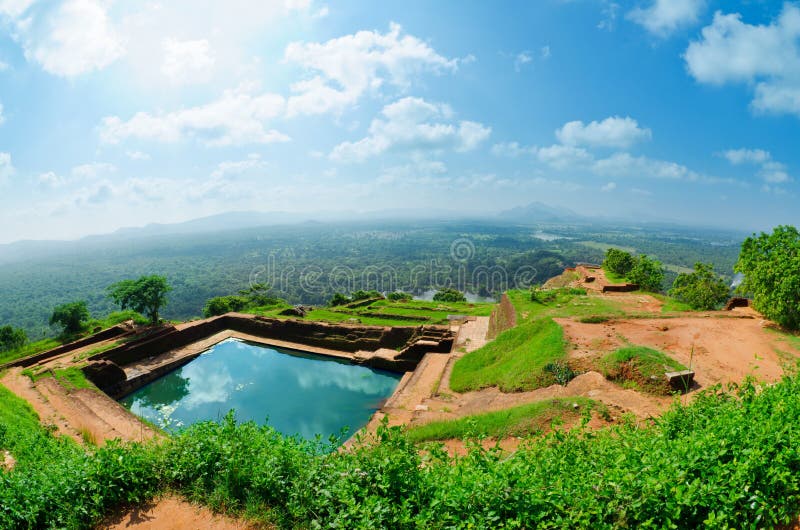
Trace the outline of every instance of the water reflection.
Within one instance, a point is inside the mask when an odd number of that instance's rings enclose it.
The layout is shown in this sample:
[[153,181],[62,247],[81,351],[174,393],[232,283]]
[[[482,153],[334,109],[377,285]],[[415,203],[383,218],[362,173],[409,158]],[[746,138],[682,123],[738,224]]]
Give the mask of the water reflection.
[[219,419],[234,408],[240,421],[253,420],[263,423],[267,417],[270,424],[285,434],[297,434],[310,440],[317,434],[327,437],[348,426],[351,433],[362,427],[383,400],[393,392],[399,380],[399,375],[296,352],[288,353],[272,348],[230,339],[220,343],[185,366],[153,382],[122,400],[133,412],[170,430],[199,421]]

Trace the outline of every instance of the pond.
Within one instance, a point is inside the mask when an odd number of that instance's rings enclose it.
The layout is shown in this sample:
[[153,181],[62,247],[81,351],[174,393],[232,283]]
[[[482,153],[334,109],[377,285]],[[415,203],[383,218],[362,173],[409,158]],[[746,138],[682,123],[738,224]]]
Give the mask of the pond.
[[311,441],[318,433],[325,438],[347,427],[350,435],[365,425],[372,415],[393,392],[402,375],[352,364],[341,360],[245,342],[237,339],[226,339],[182,367],[150,383],[119,401],[134,413],[172,432],[196,422],[222,419],[228,411],[234,408],[238,422],[252,420],[262,424],[266,422],[287,436],[297,434]]

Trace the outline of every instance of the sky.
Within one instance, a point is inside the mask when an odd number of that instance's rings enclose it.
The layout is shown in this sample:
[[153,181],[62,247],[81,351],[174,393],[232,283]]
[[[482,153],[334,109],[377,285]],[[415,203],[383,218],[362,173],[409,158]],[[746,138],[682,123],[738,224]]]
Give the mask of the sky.
[[757,230],[800,222],[800,2],[769,0],[544,0],[511,2],[457,1],[189,0],[0,0],[0,243],[24,239],[64,239],[156,222],[171,223],[228,211],[353,212],[403,208],[485,215],[538,201],[593,216],[625,217]]

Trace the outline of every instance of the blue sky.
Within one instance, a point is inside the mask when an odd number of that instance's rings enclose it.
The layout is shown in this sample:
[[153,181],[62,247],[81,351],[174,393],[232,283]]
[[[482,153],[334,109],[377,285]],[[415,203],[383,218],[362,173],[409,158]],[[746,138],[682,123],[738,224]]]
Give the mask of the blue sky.
[[630,216],[757,230],[800,221],[797,193],[800,167],[800,2],[684,0],[545,0],[514,2],[324,2],[319,0],[227,1],[0,0],[0,240],[70,238],[153,222],[174,222],[230,210],[311,212],[428,208],[485,214],[538,201],[593,215]]

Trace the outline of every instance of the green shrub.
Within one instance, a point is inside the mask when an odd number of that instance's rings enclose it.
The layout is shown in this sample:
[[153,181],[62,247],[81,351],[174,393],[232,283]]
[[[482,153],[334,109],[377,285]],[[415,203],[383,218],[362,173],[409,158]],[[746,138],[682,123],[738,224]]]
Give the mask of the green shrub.
[[636,262],[634,257],[630,253],[614,248],[608,248],[603,263],[603,267],[616,274],[623,277],[627,276],[633,268]]
[[794,226],[777,226],[770,235],[762,232],[757,238],[754,234],[743,242],[738,260],[733,270],[744,274],[744,280],[737,290],[743,293],[753,294],[754,307],[766,317],[791,330],[800,329],[800,256],[800,233]]
[[15,328],[9,325],[0,327],[0,352],[12,351],[23,347],[27,342],[27,337],[24,330]]
[[677,276],[670,291],[670,295],[682,302],[687,303],[692,309],[701,310],[711,310],[719,307],[729,298],[730,290],[726,282],[713,272],[713,265],[697,262],[695,266],[695,271],[688,274],[682,273]]
[[452,288],[442,288],[435,293],[433,297],[433,301],[442,302],[466,302],[466,298],[464,294],[460,291],[456,289]]
[[379,427],[376,444],[357,444],[344,451],[281,436],[269,427],[236,423],[230,416],[221,423],[199,423],[170,438],[146,444],[112,444],[86,450],[39,427],[34,413],[24,402],[0,386],[0,439],[19,461],[13,472],[0,471],[0,528],[94,528],[103,515],[143,501],[160,492],[173,491],[231,514],[248,514],[280,528],[748,528],[781,528],[793,525],[800,513],[800,447],[797,442],[797,427],[800,423],[800,377],[794,374],[771,386],[746,381],[728,393],[717,386],[700,393],[689,405],[674,404],[662,417],[642,427],[632,422],[599,431],[559,430],[526,442],[512,455],[473,444],[464,457],[452,457],[433,443],[422,453],[400,428]]
[[631,282],[638,285],[644,291],[658,292],[662,291],[664,278],[664,269],[660,261],[648,258],[646,255],[640,255],[636,260],[635,264],[628,274],[627,279]]

